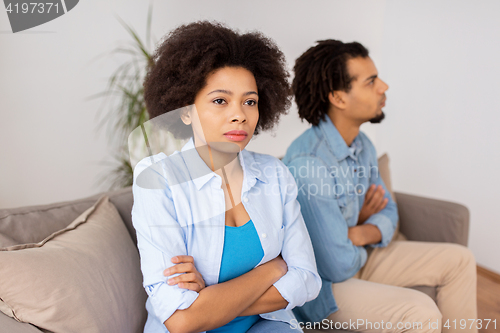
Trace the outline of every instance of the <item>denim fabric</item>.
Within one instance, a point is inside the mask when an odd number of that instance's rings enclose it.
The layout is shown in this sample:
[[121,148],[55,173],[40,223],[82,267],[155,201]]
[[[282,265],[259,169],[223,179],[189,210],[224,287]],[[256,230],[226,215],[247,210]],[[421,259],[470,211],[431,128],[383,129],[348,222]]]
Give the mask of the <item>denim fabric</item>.
[[267,320],[262,318],[252,326],[246,333],[292,333],[303,332],[296,324],[296,327],[284,322],[280,321]]
[[[225,201],[221,177],[210,169],[200,157],[191,138],[182,149],[169,156],[161,153],[142,159],[134,169],[132,221],[137,234],[144,288],[149,296],[146,303],[148,314],[145,332],[168,332],[163,324],[177,309],[186,309],[195,301],[199,294],[194,291],[168,285],[163,271],[172,265],[171,258],[177,255],[190,255],[194,257],[196,267],[203,277],[207,286],[218,283],[224,238],[225,222]],[[288,302],[287,308],[268,313],[260,314],[262,318],[280,320],[290,323],[294,316],[291,309],[315,298],[321,287],[321,280],[317,272],[313,250],[297,199],[297,184],[286,166],[278,159],[269,155],[255,153],[244,150],[237,154],[244,173],[241,195],[241,201],[254,224],[265,255],[257,266],[273,259],[281,253],[288,266],[288,272],[273,285]]]
[[382,241],[368,246],[373,247],[385,247],[391,241],[398,218],[397,207],[380,177],[378,166],[376,151],[372,143],[364,133],[360,132],[349,148],[328,116],[316,126],[312,126],[296,139],[288,149],[283,160],[295,178],[298,188],[298,199],[304,219],[312,241],[319,272],[322,279],[322,287],[319,297],[294,311],[298,319],[304,321],[320,321],[338,309],[332,294],[331,284],[343,281],[354,276],[365,264],[367,257],[366,247],[354,246],[347,236],[349,228],[357,225],[360,210],[363,204],[366,191],[371,184],[382,185],[385,190],[385,196],[389,201],[386,207],[378,213],[369,217],[365,223],[377,226],[382,234]]

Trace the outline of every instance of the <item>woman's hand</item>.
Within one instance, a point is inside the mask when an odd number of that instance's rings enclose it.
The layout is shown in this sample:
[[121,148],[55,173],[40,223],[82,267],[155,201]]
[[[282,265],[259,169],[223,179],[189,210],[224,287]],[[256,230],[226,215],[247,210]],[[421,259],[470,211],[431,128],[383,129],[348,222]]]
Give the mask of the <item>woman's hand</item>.
[[162,273],[166,276],[170,276],[174,274],[181,273],[181,275],[168,279],[168,284],[173,285],[177,284],[179,288],[182,288],[192,290],[198,292],[205,288],[205,283],[201,274],[199,273],[194,264],[194,260],[192,256],[184,255],[180,255],[171,258],[171,262],[177,264],[167,269]]

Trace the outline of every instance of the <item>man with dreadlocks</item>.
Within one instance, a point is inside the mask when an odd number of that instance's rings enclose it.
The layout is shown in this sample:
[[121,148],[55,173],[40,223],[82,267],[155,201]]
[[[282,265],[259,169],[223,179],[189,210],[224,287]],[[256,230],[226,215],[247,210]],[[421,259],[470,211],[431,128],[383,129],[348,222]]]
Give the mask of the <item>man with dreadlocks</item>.
[[[385,104],[388,85],[378,77],[378,72],[366,48],[357,42],[345,43],[335,40],[324,40],[318,42],[297,59],[294,67],[295,75],[292,86],[300,117],[313,125],[296,139],[288,149],[283,161],[294,176],[299,189],[297,198],[312,241],[318,268],[323,284],[319,297],[294,310],[298,319],[304,322],[325,322],[348,330],[379,332],[459,332],[477,332],[476,323],[463,328],[456,324],[465,319],[468,323],[477,318],[476,297],[476,269],[474,256],[466,247],[456,244],[393,240],[398,219],[397,207],[380,176],[374,145],[359,128],[364,122],[379,123],[384,117],[383,108]],[[437,304],[426,294],[406,287],[427,286],[437,287]]]

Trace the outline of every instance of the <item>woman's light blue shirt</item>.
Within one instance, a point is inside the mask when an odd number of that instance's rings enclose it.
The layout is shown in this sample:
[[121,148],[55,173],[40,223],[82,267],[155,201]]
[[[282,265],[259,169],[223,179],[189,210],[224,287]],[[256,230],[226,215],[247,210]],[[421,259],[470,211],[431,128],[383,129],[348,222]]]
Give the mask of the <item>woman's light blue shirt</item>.
[[[149,296],[146,303],[148,318],[143,332],[168,332],[163,323],[178,309],[186,309],[195,301],[199,294],[194,291],[168,285],[163,270],[174,265],[170,259],[177,255],[190,255],[194,257],[196,268],[202,275],[207,287],[218,282],[224,240],[225,220],[225,201],[221,177],[210,170],[198,153],[191,138],[180,151],[168,156],[161,153],[142,159],[134,169],[132,221],[137,234],[144,288]],[[317,272],[315,259],[309,235],[302,216],[297,198],[297,185],[288,168],[278,159],[269,155],[250,152],[244,149],[237,155],[244,174],[240,200],[253,222],[265,254],[257,266],[272,260],[281,253],[288,266],[288,272],[279,280],[274,285],[288,304],[286,308],[269,313],[261,314],[262,318],[290,322],[295,318],[291,309],[317,297],[321,287],[321,280]]]

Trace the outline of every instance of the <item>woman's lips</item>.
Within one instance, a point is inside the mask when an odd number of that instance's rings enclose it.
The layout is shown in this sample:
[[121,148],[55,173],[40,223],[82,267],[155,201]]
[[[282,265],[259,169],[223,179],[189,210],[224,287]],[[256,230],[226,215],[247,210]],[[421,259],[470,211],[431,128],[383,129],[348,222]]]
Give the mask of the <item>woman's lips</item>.
[[232,141],[241,141],[246,139],[248,135],[247,132],[243,131],[238,131],[234,130],[236,131],[231,131],[224,133],[224,136],[228,139]]

